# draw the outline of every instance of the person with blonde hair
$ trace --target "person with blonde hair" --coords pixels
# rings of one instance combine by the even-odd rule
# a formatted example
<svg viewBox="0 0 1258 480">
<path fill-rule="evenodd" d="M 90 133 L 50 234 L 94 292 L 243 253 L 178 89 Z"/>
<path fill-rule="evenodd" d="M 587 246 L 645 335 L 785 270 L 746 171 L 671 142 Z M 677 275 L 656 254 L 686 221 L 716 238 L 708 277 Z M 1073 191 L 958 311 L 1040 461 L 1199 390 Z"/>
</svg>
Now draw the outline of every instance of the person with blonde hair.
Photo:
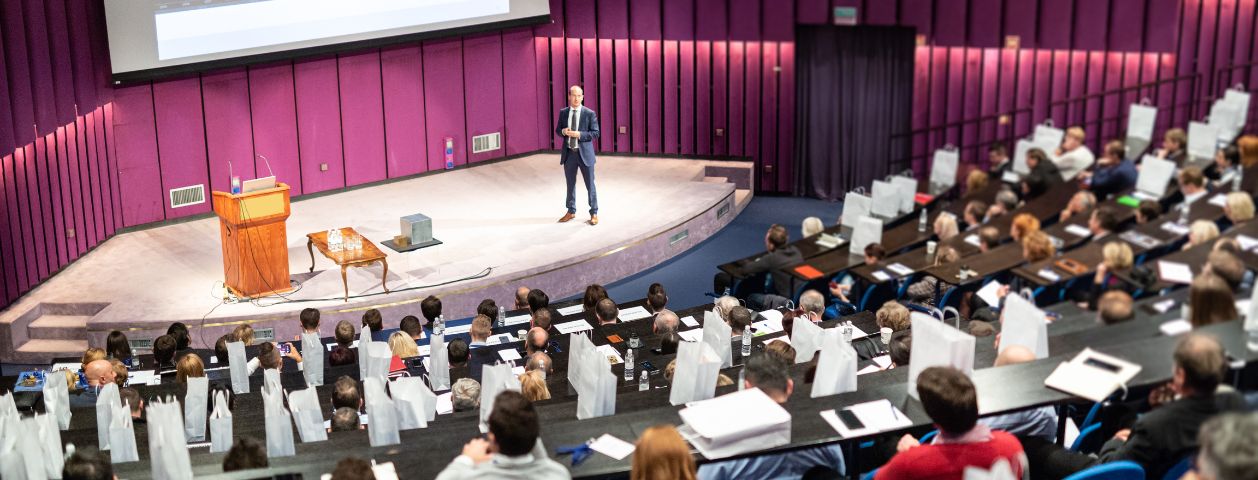
<svg viewBox="0 0 1258 480">
<path fill-rule="evenodd" d="M 933 226 L 933 231 L 939 241 L 945 241 L 957 235 L 959 230 L 956 217 L 951 214 L 941 214 L 936 217 Z"/>
<path fill-rule="evenodd" d="M 1020 242 L 1028 233 L 1040 231 L 1041 226 L 1040 220 L 1028 213 L 1020 213 L 1013 218 L 1010 228 L 1010 234 L 1013 241 Z"/>
<path fill-rule="evenodd" d="M 547 400 L 551 398 L 550 392 L 542 374 L 539 370 L 532 370 L 518 376 L 521 386 L 521 392 L 528 401 L 535 402 L 542 400 Z"/>
<path fill-rule="evenodd" d="M 1055 253 L 1055 248 L 1050 238 L 1043 232 L 1038 230 L 1028 234 L 1022 239 L 1021 244 L 1023 248 L 1023 258 L 1029 263 L 1037 262 L 1052 257 Z"/>
<path fill-rule="evenodd" d="M 255 333 L 253 327 L 247 324 L 243 324 L 236 327 L 233 331 L 233 337 L 235 341 L 243 342 L 244 346 L 249 346 L 253 344 L 255 339 L 254 337 Z"/>
<path fill-rule="evenodd" d="M 1060 146 L 1052 157 L 1052 161 L 1056 164 L 1063 180 L 1068 181 L 1072 180 L 1080 173 L 1090 168 L 1095 161 L 1095 155 L 1084 143 L 1086 136 L 1084 129 L 1079 126 L 1071 126 L 1066 131 L 1062 142 Z"/>
<path fill-rule="evenodd" d="M 1155 153 L 1157 157 L 1174 162 L 1177 166 L 1182 164 L 1186 158 L 1187 154 L 1186 150 L 1187 146 L 1187 133 L 1182 128 L 1172 128 L 1165 132 L 1162 144 L 1162 148 Z"/>
<path fill-rule="evenodd" d="M 399 331 L 394 331 L 388 338 L 387 343 L 393 355 L 399 358 L 407 358 L 419 356 L 417 345 L 413 339 L 406 333 Z"/>
<path fill-rule="evenodd" d="M 636 443 L 631 462 L 630 480 L 696 480 L 696 466 L 687 443 L 672 425 L 663 424 L 647 428 L 642 434 Z"/>
<path fill-rule="evenodd" d="M 1249 194 L 1241 192 L 1232 192 L 1226 195 L 1224 209 L 1224 213 L 1228 220 L 1234 225 L 1248 221 L 1254 217 L 1255 207 L 1252 198 Z"/>
<path fill-rule="evenodd" d="M 804 218 L 801 228 L 802 238 L 811 237 L 820 233 L 825 229 L 825 227 L 821 219 L 814 216 Z"/>
<path fill-rule="evenodd" d="M 1130 269 L 1134 262 L 1134 254 L 1131 248 L 1127 243 L 1119 241 L 1111 241 L 1104 244 L 1102 251 L 1102 261 L 1097 264 L 1090 291 L 1087 297 L 1087 305 L 1090 310 L 1097 310 L 1099 300 L 1105 291 L 1121 285 L 1121 281 L 1117 278 L 1110 275 L 1112 272 Z"/>
<path fill-rule="evenodd" d="M 879 328 L 889 328 L 896 332 L 909 329 L 911 325 L 910 318 L 910 312 L 907 307 L 894 300 L 887 302 L 876 311 L 876 323 Z"/>
<path fill-rule="evenodd" d="M 987 188 L 989 181 L 989 175 L 981 170 L 975 169 L 968 174 L 966 180 L 966 185 L 965 196 L 971 196 L 976 195 Z"/>
<path fill-rule="evenodd" d="M 1186 250 L 1212 241 L 1218 237 L 1220 233 L 1217 226 L 1214 222 L 1207 220 L 1197 220 L 1190 225 L 1188 237 L 1188 241 L 1182 249 Z"/>
<path fill-rule="evenodd" d="M 201 377 L 205 377 L 204 364 L 200 356 L 195 353 L 188 353 L 180 358 L 177 363 L 176 370 L 176 379 L 179 384 L 186 384 L 188 378 Z"/>
<path fill-rule="evenodd" d="M 938 279 L 930 275 L 925 275 L 922 279 L 909 285 L 906 294 L 906 298 L 910 301 L 924 305 L 935 305 L 936 300 L 935 295 L 938 290 Z M 957 250 L 948 246 L 940 246 L 936 253 L 934 264 L 936 266 L 952 263 L 958 261 L 961 257 Z"/>
<path fill-rule="evenodd" d="M 107 355 L 104 349 L 93 347 L 89 347 L 84 352 L 81 358 L 81 368 L 85 370 L 88 364 L 96 360 L 102 360 L 107 358 Z"/>
</svg>

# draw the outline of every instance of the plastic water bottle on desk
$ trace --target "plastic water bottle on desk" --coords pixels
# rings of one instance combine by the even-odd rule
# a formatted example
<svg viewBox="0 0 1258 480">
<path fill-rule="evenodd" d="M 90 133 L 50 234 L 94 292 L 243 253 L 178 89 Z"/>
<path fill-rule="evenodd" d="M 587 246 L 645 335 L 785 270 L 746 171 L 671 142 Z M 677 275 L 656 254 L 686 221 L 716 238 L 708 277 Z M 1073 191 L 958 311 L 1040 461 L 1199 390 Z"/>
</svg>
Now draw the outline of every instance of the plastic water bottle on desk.
<svg viewBox="0 0 1258 480">
<path fill-rule="evenodd" d="M 741 336 L 741 355 L 745 361 L 751 354 L 752 340 L 752 334 L 750 326 L 745 326 Z"/>
<path fill-rule="evenodd" d="M 634 351 L 631 349 L 627 349 L 625 359 L 625 366 L 624 377 L 626 381 L 632 381 L 634 378 L 634 365 L 635 361 L 634 356 Z"/>
<path fill-rule="evenodd" d="M 842 332 L 842 336 L 845 343 L 851 343 L 853 334 L 853 326 L 851 321 L 847 321 L 843 326 Z"/>
<path fill-rule="evenodd" d="M 1190 206 L 1187 202 L 1180 204 L 1179 211 L 1179 216 L 1178 223 L 1181 225 L 1187 225 L 1189 221 L 1189 216 Z"/>
<path fill-rule="evenodd" d="M 433 335 L 441 335 L 444 333 L 445 323 L 443 315 L 438 315 L 434 322 L 433 329 Z"/>
<path fill-rule="evenodd" d="M 924 207 L 921 211 L 919 218 L 918 232 L 923 233 L 927 231 L 928 225 L 928 213 Z"/>
<path fill-rule="evenodd" d="M 648 391 L 650 388 L 649 371 L 643 370 L 640 375 L 639 386 L 639 391 Z"/>
<path fill-rule="evenodd" d="M 506 323 L 506 311 L 504 306 L 498 306 L 497 323 L 497 327 L 505 327 Z"/>
</svg>

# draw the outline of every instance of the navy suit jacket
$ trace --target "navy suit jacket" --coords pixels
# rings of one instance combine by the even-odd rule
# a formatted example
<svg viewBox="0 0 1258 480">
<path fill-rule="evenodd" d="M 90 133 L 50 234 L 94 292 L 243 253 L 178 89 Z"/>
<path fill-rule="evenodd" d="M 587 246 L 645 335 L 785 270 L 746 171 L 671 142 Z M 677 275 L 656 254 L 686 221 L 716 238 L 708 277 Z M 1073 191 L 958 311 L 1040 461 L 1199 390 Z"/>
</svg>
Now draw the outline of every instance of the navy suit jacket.
<svg viewBox="0 0 1258 480">
<path fill-rule="evenodd" d="M 599 137 L 600 133 L 596 112 L 582 105 L 578 120 L 578 126 L 577 131 L 581 133 L 578 142 L 578 149 L 575 153 L 567 147 L 567 137 L 561 133 L 569 124 L 569 113 L 572 107 L 566 107 L 561 110 L 555 131 L 564 141 L 561 150 L 561 164 L 565 164 L 570 155 L 578 153 L 581 161 L 587 166 L 593 166 L 596 160 L 593 142 Z"/>
</svg>

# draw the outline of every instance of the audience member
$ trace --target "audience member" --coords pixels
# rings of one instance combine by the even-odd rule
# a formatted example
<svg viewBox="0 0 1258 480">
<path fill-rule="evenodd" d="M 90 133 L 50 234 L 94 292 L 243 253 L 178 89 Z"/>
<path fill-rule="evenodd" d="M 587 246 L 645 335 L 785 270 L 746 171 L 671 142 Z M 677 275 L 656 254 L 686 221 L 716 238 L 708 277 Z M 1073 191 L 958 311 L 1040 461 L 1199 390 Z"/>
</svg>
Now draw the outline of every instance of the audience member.
<svg viewBox="0 0 1258 480">
<path fill-rule="evenodd" d="M 342 375 L 334 382 L 331 397 L 331 404 L 334 410 L 344 408 L 352 409 L 357 412 L 362 410 L 363 406 L 363 399 L 358 386 L 358 381 L 346 375 Z"/>
<path fill-rule="evenodd" d="M 987 188 L 989 184 L 989 177 L 980 170 L 975 169 L 970 171 L 966 177 L 964 194 L 965 198 L 973 197 L 978 195 Z"/>
<path fill-rule="evenodd" d="M 1058 167 L 1050 160 L 1045 152 L 1038 148 L 1031 148 L 1027 153 L 1026 160 L 1030 173 L 1022 179 L 1021 188 L 1024 199 L 1028 200 L 1038 198 L 1052 186 L 1063 182 L 1063 177 Z"/>
<path fill-rule="evenodd" d="M 321 315 L 319 310 L 314 308 L 304 308 L 299 315 L 299 319 L 303 333 L 319 334 L 320 319 Z"/>
<path fill-rule="evenodd" d="M 1193 166 L 1188 166 L 1180 170 L 1177 176 L 1177 180 L 1183 197 L 1181 208 L 1185 205 L 1191 206 L 1196 201 L 1204 197 L 1208 194 L 1205 183 L 1205 178 L 1200 168 Z"/>
<path fill-rule="evenodd" d="M 966 225 L 965 231 L 975 230 L 981 227 L 986 213 L 988 210 L 988 205 L 984 202 L 980 200 L 970 200 L 967 204 L 963 212 L 963 220 Z"/>
<path fill-rule="evenodd" d="M 916 381 L 918 396 L 923 408 L 940 432 L 930 444 L 922 445 L 911 434 L 902 437 L 897 448 L 898 452 L 887 464 L 878 469 L 875 479 L 961 479 L 967 466 L 988 470 L 999 460 L 1005 460 L 1011 468 L 1015 478 L 1020 478 L 1027 469 L 1025 456 L 1018 439 L 1008 433 L 991 429 L 978 422 L 978 402 L 974 385 L 965 374 L 949 367 L 930 367 L 920 373 Z"/>
<path fill-rule="evenodd" d="M 1098 304 L 1098 317 L 1100 322 L 1105 325 L 1111 325 L 1124 322 L 1134 318 L 1134 313 L 1133 300 L 1130 294 L 1121 290 L 1108 290 L 1099 297 Z"/>
<path fill-rule="evenodd" d="M 987 426 L 993 430 L 1000 430 L 1020 437 L 1025 436 L 1039 437 L 1048 442 L 1055 442 L 1058 422 L 1058 415 L 1053 405 L 1037 408 L 980 418 L 978 422 Z M 1003 349 L 998 355 L 993 366 L 999 367 L 1031 362 L 1036 360 L 1035 353 L 1021 345 L 1010 345 Z"/>
<path fill-rule="evenodd" d="M 468 344 L 469 350 L 474 350 L 486 346 L 487 339 L 492 334 L 491 317 L 479 314 L 472 319 L 469 335 L 472 341 Z"/>
<path fill-rule="evenodd" d="M 1190 225 L 1187 242 L 1182 249 L 1187 250 L 1196 246 L 1205 244 L 1214 240 L 1218 237 L 1220 233 L 1218 227 L 1213 221 L 1207 220 L 1197 220 Z"/>
<path fill-rule="evenodd" d="M 223 459 L 222 468 L 224 472 L 262 468 L 268 467 L 268 459 L 266 451 L 266 444 L 250 436 L 242 435 L 235 437 L 233 444 Z"/>
<path fill-rule="evenodd" d="M 593 313 L 596 306 L 600 300 L 609 297 L 607 291 L 602 285 L 596 284 L 591 284 L 586 287 L 583 297 L 583 310 L 588 313 Z"/>
<path fill-rule="evenodd" d="M 115 379 L 114 383 L 120 388 L 126 386 L 128 377 L 129 376 L 127 368 L 120 360 L 110 358 L 109 361 L 115 373 Z"/>
<path fill-rule="evenodd" d="M 676 354 L 678 346 L 682 340 L 680 336 L 677 332 L 672 332 L 662 336 L 660 343 L 661 343 L 658 353 L 662 355 L 671 355 Z"/>
<path fill-rule="evenodd" d="M 1213 417 L 1203 424 L 1198 435 L 1198 452 L 1195 463 L 1196 480 L 1231 480 L 1252 479 L 1258 477 L 1258 413 L 1225 413 Z"/>
<path fill-rule="evenodd" d="M 910 312 L 908 308 L 897 301 L 892 300 L 885 303 L 877 311 L 875 315 L 876 323 L 879 328 L 889 328 L 894 332 L 904 331 L 909 329 L 911 325 Z"/>
<path fill-rule="evenodd" d="M 1013 241 L 1017 242 L 1021 242 L 1024 237 L 1031 233 L 1040 231 L 1041 227 L 1040 221 L 1034 216 L 1028 213 L 1019 213 L 1013 219 L 1010 228 L 1010 235 Z"/>
<path fill-rule="evenodd" d="M 911 359 L 911 329 L 894 333 L 888 346 L 888 354 L 891 361 L 890 368 L 907 366 Z"/>
<path fill-rule="evenodd" d="M 1011 160 L 1008 154 L 1006 145 L 1001 142 L 993 142 L 988 148 L 987 152 L 988 156 L 990 176 L 992 180 L 1000 180 L 1004 173 L 1010 170 L 1012 166 Z"/>
<path fill-rule="evenodd" d="M 541 290 L 535 288 L 529 291 L 528 302 L 530 312 L 535 314 L 540 311 L 549 309 L 550 300 L 547 294 Z"/>
<path fill-rule="evenodd" d="M 399 330 L 404 333 L 414 341 L 420 340 L 424 338 L 423 328 L 420 320 L 416 317 L 412 315 L 407 315 L 401 319 L 399 326 Z"/>
<path fill-rule="evenodd" d="M 1213 324 L 1230 321 L 1239 317 L 1235 307 L 1235 300 L 1232 290 L 1222 278 L 1212 272 L 1203 272 L 1195 277 L 1189 289 L 1190 323 L 1194 329 Z"/>
<path fill-rule="evenodd" d="M 773 293 L 782 298 L 793 298 L 790 284 L 790 278 L 785 269 L 801 262 L 803 258 L 799 250 L 794 246 L 789 244 L 789 233 L 785 227 L 774 224 L 768 230 L 764 238 L 765 254 L 746 264 L 743 268 L 748 275 L 755 275 L 767 272 L 773 280 Z M 724 272 L 719 272 L 714 279 L 714 292 L 720 293 L 732 286 L 734 279 L 728 274 Z M 754 299 L 749 295 L 748 300 L 760 305 L 766 305 L 766 300 L 763 293 L 753 292 Z"/>
<path fill-rule="evenodd" d="M 94 347 L 90 347 L 86 349 L 81 357 L 81 369 L 86 372 L 87 365 L 97 360 L 103 360 L 109 357 L 104 349 Z"/>
<path fill-rule="evenodd" d="M 188 378 L 192 378 L 205 377 L 204 363 L 199 355 L 195 353 L 189 353 L 179 359 L 176 370 L 176 379 L 178 383 L 182 385 L 186 384 Z"/>
<path fill-rule="evenodd" d="M 169 335 L 163 335 L 156 338 L 153 342 L 153 355 L 159 372 L 164 373 L 169 370 L 172 370 L 174 366 L 173 360 L 176 352 L 177 340 L 173 337 Z"/>
<path fill-rule="evenodd" d="M 1093 210 L 1088 222 L 1088 228 L 1091 233 L 1091 241 L 1099 240 L 1111 234 L 1117 230 L 1120 225 L 1120 221 L 1118 217 L 1118 212 L 1107 206 L 1102 206 Z"/>
<path fill-rule="evenodd" d="M 811 237 L 820 233 L 825 229 L 825 227 L 821 219 L 811 215 L 803 220 L 801 228 L 801 238 L 806 238 Z"/>
<path fill-rule="evenodd" d="M 372 336 L 373 341 L 385 341 L 388 337 L 377 337 L 383 330 L 383 319 L 381 313 L 376 308 L 370 308 L 362 316 L 362 325 L 363 331 L 369 331 Z"/>
<path fill-rule="evenodd" d="M 820 292 L 810 289 L 801 293 L 799 300 L 799 310 L 803 312 L 803 316 L 816 323 L 825 320 L 826 314 L 826 306 L 824 297 Z M 733 307 L 736 309 L 741 307 Z"/>
<path fill-rule="evenodd" d="M 251 346 L 254 342 L 254 330 L 252 326 L 247 324 L 243 324 L 236 327 L 233 331 L 233 340 L 236 341 L 241 342 L 246 346 Z"/>
<path fill-rule="evenodd" d="M 1051 257 L 1055 254 L 1055 248 L 1048 235 L 1041 231 L 1036 231 L 1027 235 L 1021 242 L 1023 249 L 1023 259 L 1029 263 L 1032 263 L 1047 259 Z"/>
<path fill-rule="evenodd" d="M 1247 221 L 1253 218 L 1255 214 L 1255 207 L 1252 198 L 1249 194 L 1242 192 L 1232 192 L 1227 194 L 1224 206 L 1224 214 L 1228 221 L 1233 225 L 1238 225 Z"/>
<path fill-rule="evenodd" d="M 741 306 L 733 308 L 729 316 L 729 325 L 731 328 L 732 336 L 741 338 L 745 329 L 751 328 L 751 323 L 753 322 L 755 314 L 750 310 Z"/>
<path fill-rule="evenodd" d="M 696 480 L 696 466 L 688 445 L 673 425 L 664 424 L 647 428 L 641 435 L 635 445 L 631 462 L 630 480 Z"/>
<path fill-rule="evenodd" d="M 1074 178 L 1080 173 L 1090 168 L 1095 161 L 1095 157 L 1093 153 L 1084 143 L 1086 137 L 1084 129 L 1078 125 L 1066 129 L 1062 144 L 1055 153 L 1052 159 L 1060 171 L 1063 180 L 1069 181 Z"/>
<path fill-rule="evenodd" d="M 140 394 L 136 389 L 128 387 L 119 388 L 119 394 L 120 402 L 128 407 L 133 422 L 144 422 L 143 410 L 144 408 L 144 402 Z M 211 399 L 214 397 L 211 395 Z"/>
<path fill-rule="evenodd" d="M 484 299 L 479 303 L 476 311 L 478 315 L 483 315 L 491 319 L 496 319 L 499 313 L 499 309 L 495 301 L 491 299 Z"/>
<path fill-rule="evenodd" d="M 984 226 L 979 229 L 977 234 L 978 236 L 980 253 L 987 253 L 1000 244 L 1001 236 L 998 228 L 991 226 Z"/>
<path fill-rule="evenodd" d="M 549 400 L 551 397 L 545 378 L 540 371 L 528 371 L 518 377 L 521 384 L 521 392 L 526 399 L 531 402 L 535 402 L 543 400 Z"/>
<path fill-rule="evenodd" d="M 1058 217 L 1059 221 L 1064 222 L 1074 215 L 1092 210 L 1096 206 L 1097 198 L 1095 194 L 1086 190 L 1081 190 L 1073 195 L 1067 204 L 1066 208 L 1062 210 Z"/>
<path fill-rule="evenodd" d="M 285 343 L 288 353 L 282 355 L 280 348 L 277 344 L 268 342 L 260 345 L 258 351 L 258 355 L 250 360 L 247 367 L 248 374 L 253 375 L 259 368 L 264 369 L 271 369 L 282 370 L 283 363 L 282 361 L 283 357 L 288 357 L 296 362 L 299 370 L 301 369 L 302 359 L 300 352 L 289 343 Z"/>
<path fill-rule="evenodd" d="M 990 222 L 992 220 L 1008 214 L 1018 208 L 1020 202 L 1017 193 L 1006 187 L 1002 187 L 1000 191 L 996 194 L 995 200 L 989 208 L 987 216 L 984 223 Z"/>
<path fill-rule="evenodd" d="M 455 381 L 451 388 L 451 400 L 454 411 L 458 412 L 462 411 L 477 410 L 480 406 L 480 395 L 481 387 L 479 382 L 470 378 L 464 377 Z"/>
<path fill-rule="evenodd" d="M 552 325 L 552 316 L 550 308 L 543 308 L 533 311 L 531 319 L 531 326 L 534 327 L 541 328 L 549 332 Z"/>
<path fill-rule="evenodd" d="M 925 275 L 919 280 L 909 285 L 906 294 L 906 299 L 912 302 L 924 305 L 935 305 L 937 299 L 935 297 L 939 289 L 938 279 L 930 275 Z M 933 265 L 938 266 L 953 263 L 961 259 L 960 253 L 956 249 L 949 246 L 939 246 L 934 259 Z"/>
<path fill-rule="evenodd" d="M 532 480 L 570 479 L 571 475 L 566 467 L 551 459 L 548 453 L 539 450 L 540 421 L 533 405 L 519 392 L 507 390 L 494 397 L 493 408 L 488 419 L 488 435 L 472 439 L 464 446 L 462 454 L 453 461 L 437 476 L 437 480 L 451 480 L 481 478 L 523 479 Z"/>
<path fill-rule="evenodd" d="M 168 327 L 167 334 L 173 337 L 176 341 L 176 351 L 181 352 L 190 349 L 190 337 L 188 329 L 186 325 L 180 322 L 175 322 Z"/>
<path fill-rule="evenodd" d="M 654 334 L 665 335 L 678 331 L 680 321 L 678 315 L 674 312 L 665 308 L 658 311 L 655 316 L 652 329 Z"/>
<path fill-rule="evenodd" d="M 539 352 L 546 352 L 549 341 L 549 336 L 546 330 L 536 327 L 529 329 L 525 340 L 526 353 L 529 355 Z"/>
<path fill-rule="evenodd" d="M 665 309 L 668 301 L 668 297 L 662 284 L 658 283 L 653 283 L 649 286 L 646 298 L 646 308 L 650 313 L 655 314 Z"/>
<path fill-rule="evenodd" d="M 1083 173 L 1085 179 L 1091 177 L 1090 190 L 1095 193 L 1097 199 L 1103 201 L 1119 193 L 1124 192 L 1135 186 L 1138 177 L 1138 173 L 1134 162 L 1126 158 L 1126 147 L 1121 140 L 1113 140 L 1105 145 L 1104 151 L 1098 162 L 1094 172 L 1090 174 Z"/>
<path fill-rule="evenodd" d="M 84 369 L 84 373 L 88 389 L 88 393 L 94 394 L 98 389 L 115 382 L 117 374 L 109 360 L 102 359 L 94 360 L 86 365 Z"/>
<path fill-rule="evenodd" d="M 956 217 L 952 214 L 942 213 L 937 215 L 933 223 L 933 233 L 938 241 L 946 241 L 957 235 L 959 230 Z"/>
<path fill-rule="evenodd" d="M 400 330 L 392 333 L 388 338 L 387 343 L 393 356 L 400 359 L 415 357 L 419 356 L 418 346 L 410 335 Z"/>
<path fill-rule="evenodd" d="M 357 363 L 357 350 L 350 347 L 354 343 L 355 335 L 355 331 L 353 326 L 350 322 L 342 320 L 337 323 L 334 334 L 337 345 L 333 347 L 328 356 L 328 363 L 332 366 L 347 365 Z"/>
<path fill-rule="evenodd" d="M 523 310 L 529 308 L 528 297 L 531 290 L 527 287 L 522 286 L 517 288 L 515 296 L 515 301 L 514 310 Z"/>
<path fill-rule="evenodd" d="M 1143 225 L 1157 219 L 1162 213 L 1162 207 L 1160 203 L 1155 200 L 1146 199 L 1140 201 L 1135 212 L 1136 223 Z"/>
<path fill-rule="evenodd" d="M 765 354 L 776 358 L 786 365 L 795 365 L 796 351 L 792 345 L 787 341 L 771 341 L 763 345 Z"/>
<path fill-rule="evenodd" d="M 602 298 L 596 303 L 595 312 L 596 319 L 599 325 L 606 325 L 618 323 L 619 310 L 615 302 L 609 298 Z"/>
<path fill-rule="evenodd" d="M 850 284 L 832 284 L 829 289 L 831 294 L 844 302 L 853 303 L 853 299 L 858 299 L 862 297 L 866 289 L 871 287 L 858 277 Z M 877 266 L 886 256 L 886 250 L 880 243 L 871 243 L 866 246 L 864 250 L 864 262 L 866 266 Z M 838 316 L 840 312 L 827 310 L 823 317 L 815 317 L 814 321 L 826 317 L 834 318 Z"/>
<path fill-rule="evenodd" d="M 440 299 L 433 295 L 429 295 L 422 300 L 420 306 L 422 316 L 425 318 L 427 325 L 431 325 L 437 318 L 437 317 L 442 315 L 442 303 Z"/>
<path fill-rule="evenodd" d="M 110 457 L 93 447 L 89 446 L 75 449 L 64 461 L 61 476 L 62 480 L 116 480 L 113 470 Z"/>
<path fill-rule="evenodd" d="M 133 355 L 127 336 L 121 331 L 114 330 L 109 333 L 106 340 L 106 346 L 105 351 L 109 358 L 117 359 L 129 365 Z"/>
<path fill-rule="evenodd" d="M 372 468 L 372 464 L 366 460 L 355 457 L 347 457 L 340 460 L 336 465 L 331 475 L 331 480 L 375 480 L 375 476 Z"/>
<path fill-rule="evenodd" d="M 453 338 L 447 345 L 447 353 L 450 366 L 452 367 L 464 365 L 468 362 L 469 356 L 470 348 L 466 341 L 460 338 Z"/>
<path fill-rule="evenodd" d="M 230 364 L 230 355 L 227 347 L 227 343 L 235 341 L 232 333 L 228 333 L 219 337 L 215 343 L 214 346 L 215 357 L 217 358 L 220 365 L 226 365 Z"/>
<path fill-rule="evenodd" d="M 1244 281 L 1247 270 L 1243 262 L 1234 254 L 1228 251 L 1219 249 L 1215 249 L 1207 256 L 1207 260 L 1203 271 L 1207 271 L 1223 279 L 1234 294 L 1239 293 L 1241 286 Z"/>
<path fill-rule="evenodd" d="M 330 432 L 353 431 L 359 430 L 363 428 L 360 415 L 358 411 L 350 408 L 342 407 L 334 410 L 330 420 Z"/>
<path fill-rule="evenodd" d="M 490 318 L 484 315 L 477 315 L 473 320 L 470 332 L 472 341 L 469 345 L 469 353 L 467 362 L 469 375 L 475 380 L 480 381 L 482 377 L 482 373 L 484 365 L 491 365 L 497 362 L 499 357 L 493 349 L 487 348 L 487 339 L 492 332 Z"/>
<path fill-rule="evenodd" d="M 1171 128 L 1165 132 L 1161 148 L 1156 151 L 1156 157 L 1169 160 L 1181 167 L 1187 156 L 1187 134 L 1182 128 Z"/>
<path fill-rule="evenodd" d="M 538 352 L 528 356 L 525 367 L 526 371 L 532 371 L 536 370 L 541 372 L 544 377 L 553 371 L 553 362 L 548 354 L 544 352 Z"/>
<path fill-rule="evenodd" d="M 1215 155 L 1214 162 L 1206 168 L 1203 172 L 1215 187 L 1221 187 L 1229 185 L 1237 175 L 1240 175 L 1240 165 L 1241 157 L 1238 147 L 1230 145 L 1217 150 Z"/>
</svg>

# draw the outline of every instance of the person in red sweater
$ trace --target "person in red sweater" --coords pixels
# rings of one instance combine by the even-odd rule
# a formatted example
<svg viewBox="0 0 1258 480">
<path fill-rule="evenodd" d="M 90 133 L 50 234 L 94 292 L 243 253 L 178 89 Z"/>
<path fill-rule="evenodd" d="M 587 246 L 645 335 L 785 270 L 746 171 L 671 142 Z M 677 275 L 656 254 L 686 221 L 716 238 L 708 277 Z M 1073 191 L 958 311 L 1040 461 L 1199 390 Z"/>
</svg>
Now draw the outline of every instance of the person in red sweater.
<svg viewBox="0 0 1258 480">
<path fill-rule="evenodd" d="M 1026 457 L 1018 440 L 1007 432 L 990 430 L 987 426 L 977 423 L 978 411 L 976 390 L 970 379 L 960 371 L 947 367 L 931 367 L 921 372 L 917 379 L 917 388 L 921 404 L 940 432 L 929 445 L 921 445 L 913 436 L 905 435 L 896 447 L 899 453 L 876 472 L 875 480 L 897 479 L 962 479 L 965 467 L 975 467 L 990 470 L 999 460 L 1005 460 L 1016 478 L 1021 478 L 1026 468 Z"/>
</svg>

